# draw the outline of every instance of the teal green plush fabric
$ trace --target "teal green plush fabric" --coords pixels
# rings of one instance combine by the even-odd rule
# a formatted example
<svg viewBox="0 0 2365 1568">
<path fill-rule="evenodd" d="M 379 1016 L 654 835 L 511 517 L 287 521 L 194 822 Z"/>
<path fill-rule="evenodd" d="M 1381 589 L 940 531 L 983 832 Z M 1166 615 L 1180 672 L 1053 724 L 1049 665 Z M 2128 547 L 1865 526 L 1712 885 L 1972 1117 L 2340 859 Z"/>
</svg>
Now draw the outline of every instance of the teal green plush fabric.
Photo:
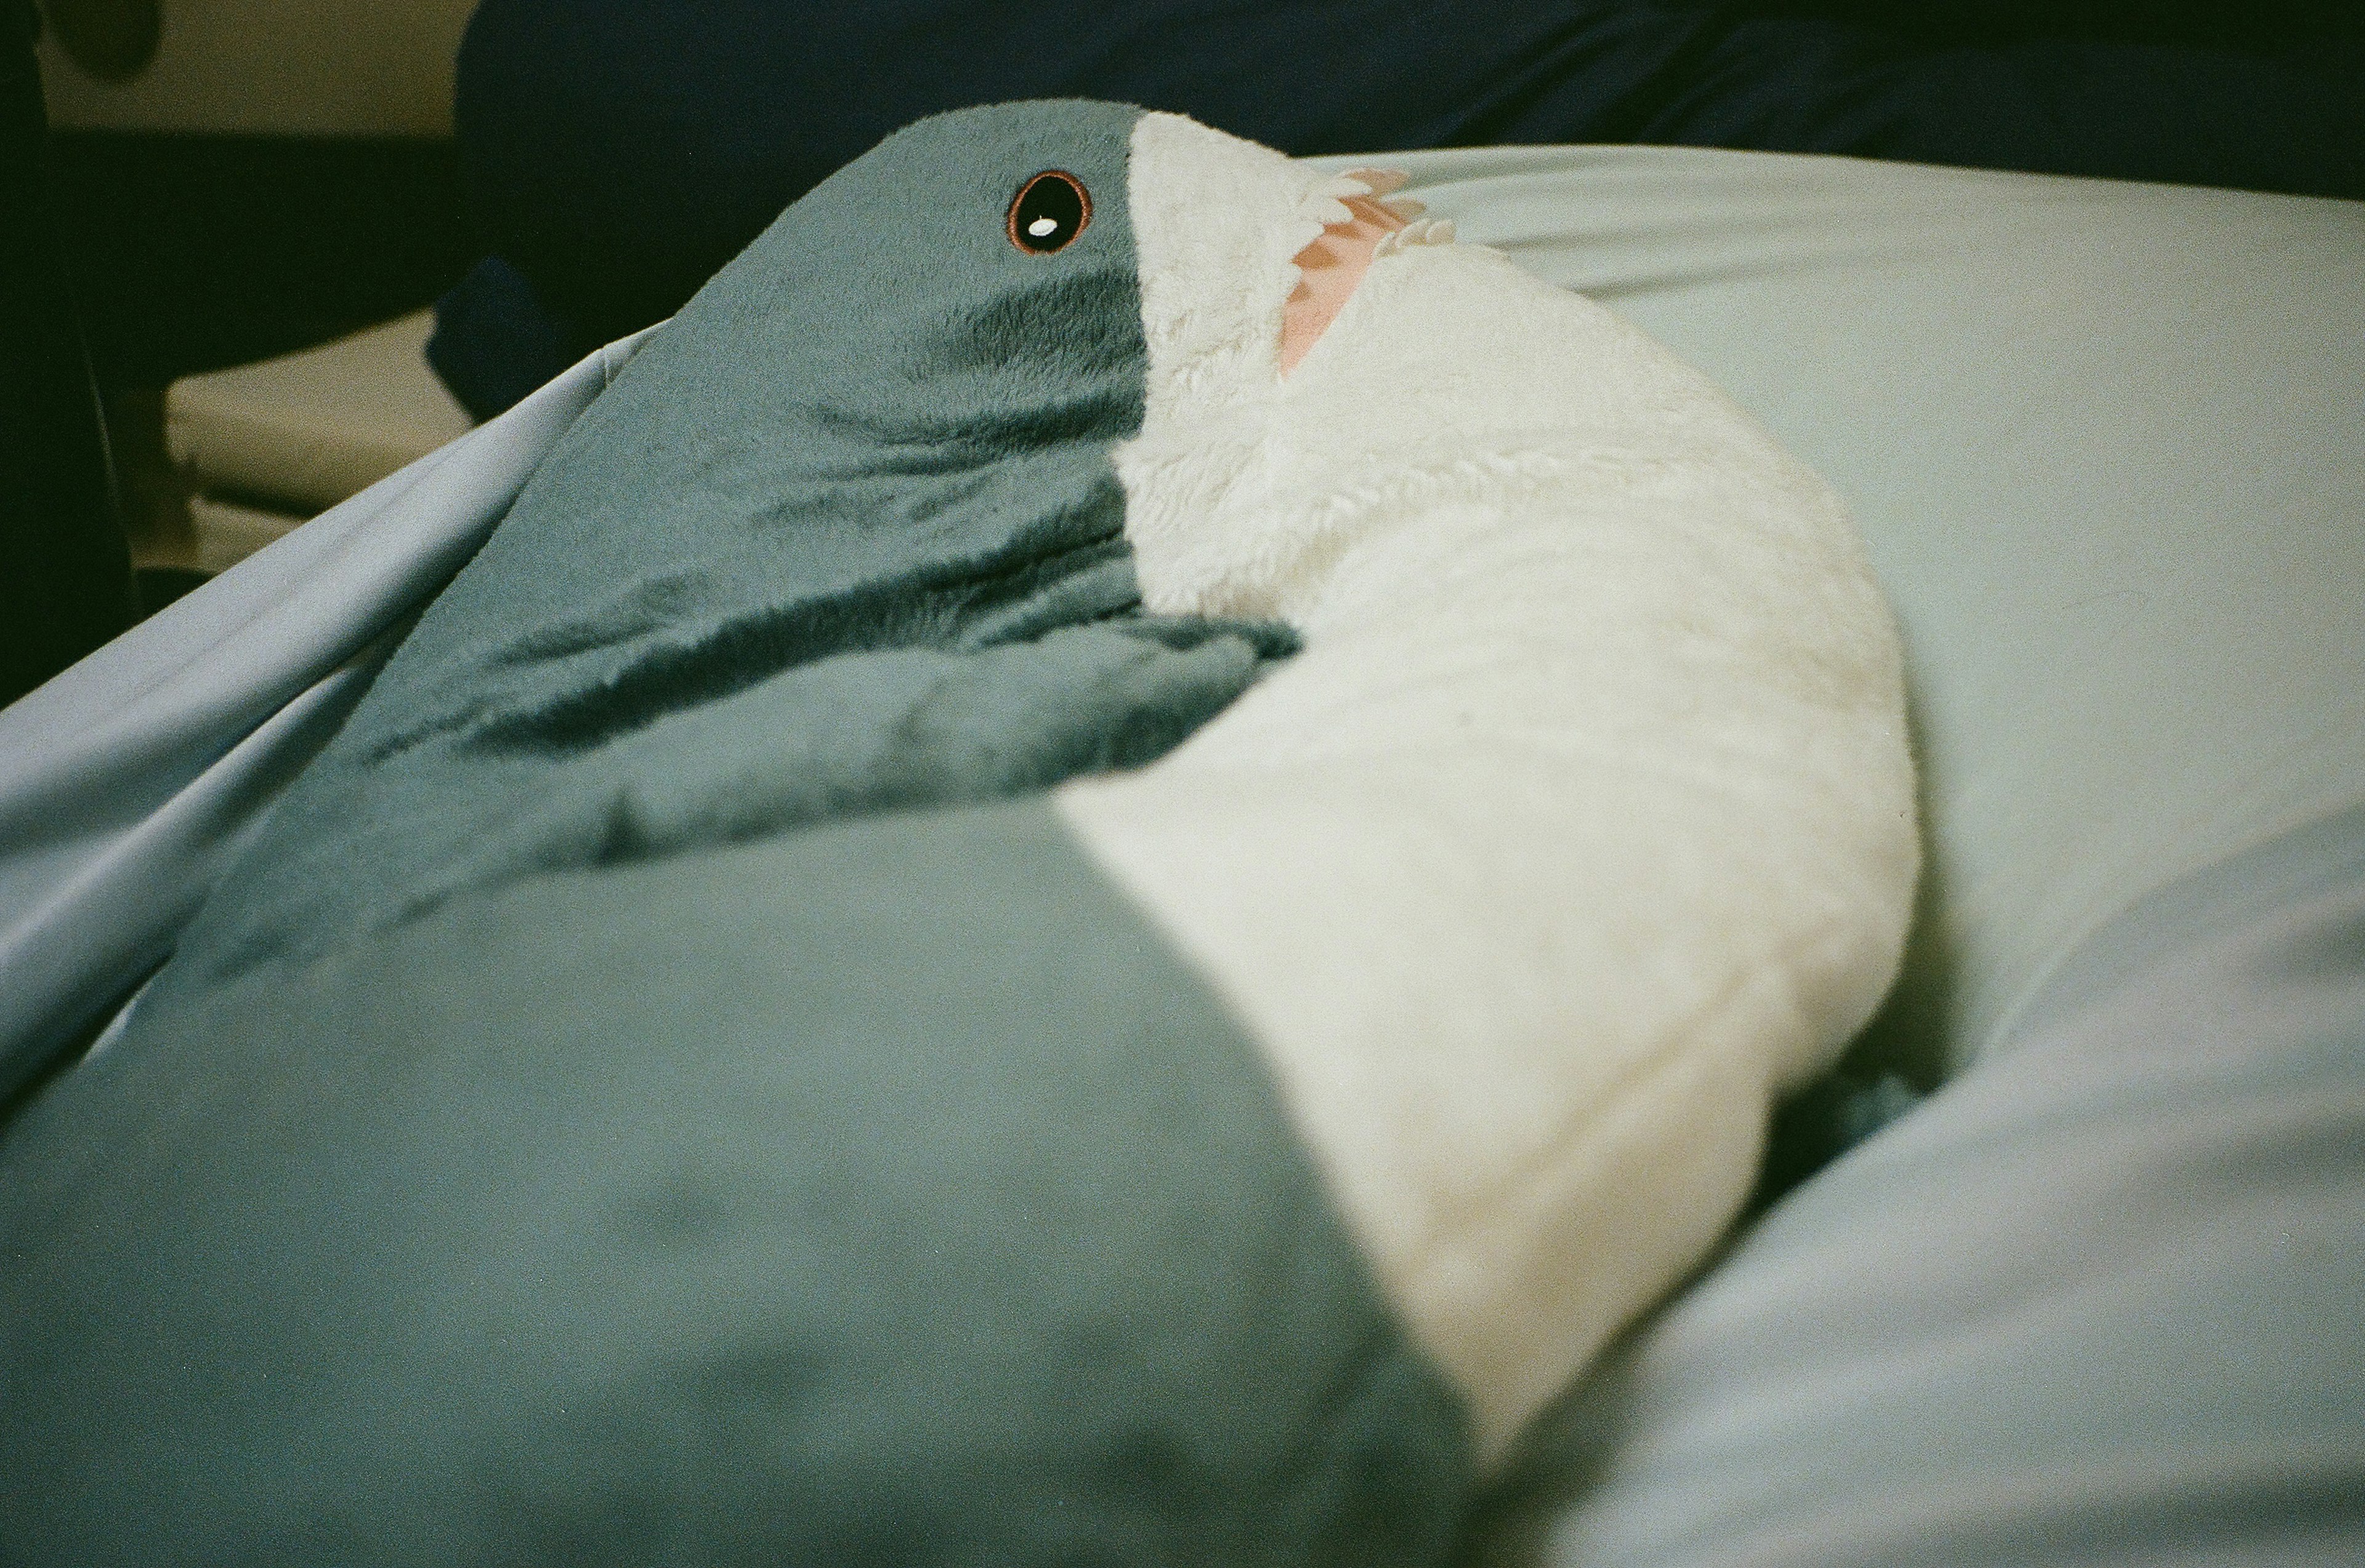
<svg viewBox="0 0 2365 1568">
<path fill-rule="evenodd" d="M 36 1100 L 0 1141 L 0 1562 L 96 1565 L 883 1564 L 1427 1564 L 1446 1559 L 1468 1474 L 1457 1399 L 1400 1334 L 1285 1119 L 1255 1047 L 1083 856 L 1042 800 L 887 814 L 729 847 L 470 892 L 292 974 L 269 967 L 136 1022 L 124 1040 Z"/>
<path fill-rule="evenodd" d="M 1285 630 L 1151 618 L 1139 609 L 1108 451 L 1142 419 L 1144 355 L 1125 198 L 1130 108 L 1030 104 L 947 117 L 903 133 L 803 199 L 651 343 L 570 431 L 479 554 L 409 631 L 342 732 L 285 798 L 109 1047 L 49 1084 L 0 1134 L 0 1564 L 1430 1564 L 1452 1550 L 1471 1464 L 1459 1398 L 1402 1332 L 1290 1124 L 1253 1039 L 1068 834 L 1039 787 L 1168 748 L 1291 645 Z M 1086 183 L 1093 218 L 1066 250 L 1029 256 L 1003 230 L 1013 195 L 1048 167 Z"/>
<path fill-rule="evenodd" d="M 648 344 L 562 442 L 483 550 L 411 632 L 336 744 L 283 804 L 263 843 L 225 883 L 184 944 L 185 968 L 220 977 L 262 960 L 312 958 L 349 934 L 398 923 L 457 891 L 531 872 L 644 857 L 866 810 L 992 797 L 1156 756 L 1226 704 L 1291 640 L 1286 628 L 1181 622 L 1140 612 L 1109 447 L 1139 428 L 1146 362 L 1125 178 L 1136 108 L 1040 102 L 940 116 L 900 133 L 798 201 Z M 1092 218 L 1064 250 L 1035 255 L 1012 243 L 1004 224 L 1014 194 L 1044 169 L 1067 170 L 1090 191 Z"/>
</svg>

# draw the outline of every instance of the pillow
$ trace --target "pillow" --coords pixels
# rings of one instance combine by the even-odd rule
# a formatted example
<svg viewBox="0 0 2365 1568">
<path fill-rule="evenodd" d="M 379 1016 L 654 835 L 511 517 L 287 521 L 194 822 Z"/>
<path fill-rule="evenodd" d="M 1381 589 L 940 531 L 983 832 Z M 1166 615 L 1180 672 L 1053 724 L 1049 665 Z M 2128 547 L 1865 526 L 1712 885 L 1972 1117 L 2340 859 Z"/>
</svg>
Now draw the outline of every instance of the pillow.
<svg viewBox="0 0 2365 1568">
<path fill-rule="evenodd" d="M 1916 855 L 1895 633 L 1836 498 L 1698 375 L 1611 316 L 1423 220 L 1377 172 L 1332 177 L 1169 115 L 1054 103 L 972 111 L 915 126 L 816 188 L 645 346 L 570 431 L 224 878 L 118 1036 L 28 1104 L 0 1142 L 8 1402 L 0 1418 L 0 1549 L 38 1561 L 1142 1561 L 1442 1562 L 1471 1485 L 1602 1341 L 1694 1264 L 1746 1194 L 1770 1096 L 1823 1066 L 1876 1004 L 1900 946 Z M 1369 244 L 1363 277 L 1285 376 L 1280 350 L 1310 252 L 1352 231 Z"/>
<path fill-rule="evenodd" d="M 1844 496 L 1904 630 L 1931 859 L 1899 991 L 1861 1059 L 1933 1084 L 1987 1049 L 2079 942 L 2173 879 L 2365 797 L 2365 554 L 2358 546 L 2365 473 L 2346 412 L 2365 398 L 2365 204 L 1765 154 L 1608 147 L 1403 154 L 1430 207 L 1538 274 L 1603 301 L 1701 367 Z"/>
<path fill-rule="evenodd" d="M 1592 1373 L 1550 1422 L 1498 1503 L 1491 1563 L 2338 1562 L 2359 1558 L 2359 1164 L 2358 811 L 2365 802 L 2365 467 L 2348 415 L 2365 398 L 2365 206 L 1762 155 L 1601 148 L 1407 155 L 1426 201 L 1540 274 L 1603 299 L 1701 365 L 1844 494 L 1905 630 L 1931 860 L 1898 994 L 1853 1058 L 1867 1077 L 1894 1067 L 1944 1086 L 1927 1103 L 1792 1194 Z"/>
</svg>

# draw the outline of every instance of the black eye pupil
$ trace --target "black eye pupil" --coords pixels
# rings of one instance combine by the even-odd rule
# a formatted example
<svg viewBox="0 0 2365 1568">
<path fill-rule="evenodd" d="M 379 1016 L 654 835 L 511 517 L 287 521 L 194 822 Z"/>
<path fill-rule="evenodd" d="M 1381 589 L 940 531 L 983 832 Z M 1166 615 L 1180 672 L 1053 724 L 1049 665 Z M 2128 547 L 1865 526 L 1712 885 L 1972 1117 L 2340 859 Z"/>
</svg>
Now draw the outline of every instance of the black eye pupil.
<svg viewBox="0 0 2365 1568">
<path fill-rule="evenodd" d="M 1090 219 L 1090 199 L 1081 182 L 1066 172 L 1054 170 L 1042 173 L 1029 180 L 1013 201 L 1007 218 L 1008 236 L 1014 245 L 1029 253 L 1047 254 L 1063 249 L 1080 234 Z"/>
</svg>

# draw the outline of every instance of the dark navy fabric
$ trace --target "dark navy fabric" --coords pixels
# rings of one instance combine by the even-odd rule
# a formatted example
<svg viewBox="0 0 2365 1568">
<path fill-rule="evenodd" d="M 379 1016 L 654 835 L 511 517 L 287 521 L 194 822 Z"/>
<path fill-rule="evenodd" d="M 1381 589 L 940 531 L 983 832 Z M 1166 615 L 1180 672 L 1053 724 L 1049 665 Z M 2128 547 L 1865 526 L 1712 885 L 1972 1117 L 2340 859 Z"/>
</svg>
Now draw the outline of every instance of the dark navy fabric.
<svg viewBox="0 0 2365 1568">
<path fill-rule="evenodd" d="M 1140 0 L 1110 13 L 1008 0 L 894 0 L 846 8 L 740 0 L 487 0 L 471 25 L 460 59 L 457 117 L 471 204 L 495 257 L 446 297 L 432 358 L 463 400 L 481 415 L 498 409 L 590 348 L 665 316 L 805 188 L 903 122 L 948 107 L 1023 97 L 1087 95 L 1181 112 L 1297 155 L 1505 142 L 1646 142 L 1847 154 L 1945 163 L 2342 195 L 2365 194 L 2365 99 L 2357 71 L 2160 45 L 2010 38 L 1966 48 L 1814 17 L 1749 16 L 1728 6 L 1578 0 L 1496 8 L 1425 0 L 1326 0 L 1272 6 Z"/>
</svg>

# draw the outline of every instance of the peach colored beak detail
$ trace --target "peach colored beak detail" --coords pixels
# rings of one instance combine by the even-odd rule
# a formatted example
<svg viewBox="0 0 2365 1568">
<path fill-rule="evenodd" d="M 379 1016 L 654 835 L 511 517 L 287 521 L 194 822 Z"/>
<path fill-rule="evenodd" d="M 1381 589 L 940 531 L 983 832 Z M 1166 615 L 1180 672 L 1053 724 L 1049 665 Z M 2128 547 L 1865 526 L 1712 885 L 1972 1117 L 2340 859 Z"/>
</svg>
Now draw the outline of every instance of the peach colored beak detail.
<svg viewBox="0 0 2365 1568">
<path fill-rule="evenodd" d="M 1295 258 L 1302 281 L 1285 301 L 1278 357 L 1279 373 L 1285 377 L 1326 330 L 1366 274 L 1381 239 L 1407 228 L 1407 220 L 1371 196 L 1351 196 L 1343 200 L 1351 220 L 1330 225 Z"/>
</svg>

